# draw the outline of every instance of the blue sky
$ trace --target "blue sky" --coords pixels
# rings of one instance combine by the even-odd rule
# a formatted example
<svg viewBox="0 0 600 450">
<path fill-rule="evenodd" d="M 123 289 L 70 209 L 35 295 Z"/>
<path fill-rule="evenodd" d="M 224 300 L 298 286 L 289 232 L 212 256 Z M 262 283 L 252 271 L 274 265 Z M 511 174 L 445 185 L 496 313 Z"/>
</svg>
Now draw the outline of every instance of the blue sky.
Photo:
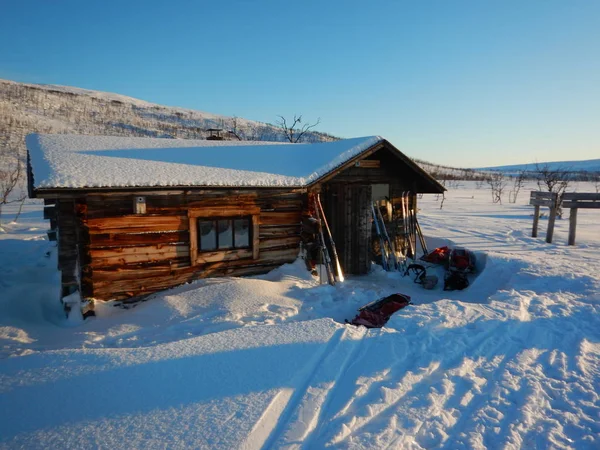
<svg viewBox="0 0 600 450">
<path fill-rule="evenodd" d="M 600 0 L 512 0 L 324 1 L 283 2 L 279 1 L 88 1 L 4 0 L 0 6 L 0 77 L 17 81 L 68 85 L 118 93 L 158 103 L 269 122 L 297 113 L 312 121 L 321 118 L 320 130 L 344 137 L 381 134 L 409 155 L 449 165 L 471 167 L 540 161 L 600 158 Z"/>
</svg>

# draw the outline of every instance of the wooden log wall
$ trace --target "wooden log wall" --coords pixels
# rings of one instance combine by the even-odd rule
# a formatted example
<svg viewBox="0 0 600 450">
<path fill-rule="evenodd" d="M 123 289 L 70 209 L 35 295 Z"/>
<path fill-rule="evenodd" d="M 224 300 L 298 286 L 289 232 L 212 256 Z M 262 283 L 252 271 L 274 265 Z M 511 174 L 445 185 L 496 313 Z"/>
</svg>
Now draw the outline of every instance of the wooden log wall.
<svg viewBox="0 0 600 450">
<path fill-rule="evenodd" d="M 133 214 L 133 197 L 145 195 L 142 191 L 129 194 L 91 194 L 86 196 L 84 205 L 80 205 L 81 229 L 79 245 L 82 271 L 82 291 L 88 296 L 101 300 L 124 299 L 143 295 L 205 277 L 220 276 L 237 276 L 264 273 L 282 264 L 295 260 L 299 252 L 301 214 L 306 207 L 306 194 L 279 190 L 231 191 L 206 190 L 176 195 L 146 195 L 146 208 L 146 214 Z M 190 240 L 188 210 L 199 209 L 209 213 L 221 209 L 245 209 L 256 206 L 260 207 L 259 222 L 259 257 L 231 260 L 225 251 L 222 259 L 204 264 L 192 264 L 190 260 Z"/>
<path fill-rule="evenodd" d="M 52 219 L 51 220 L 51 229 L 54 224 L 57 230 L 58 268 L 61 272 L 62 296 L 65 296 L 77 290 L 78 284 L 77 263 L 78 250 L 77 243 L 77 222 L 75 210 L 75 201 L 62 199 L 55 204 L 55 225 Z"/>
</svg>

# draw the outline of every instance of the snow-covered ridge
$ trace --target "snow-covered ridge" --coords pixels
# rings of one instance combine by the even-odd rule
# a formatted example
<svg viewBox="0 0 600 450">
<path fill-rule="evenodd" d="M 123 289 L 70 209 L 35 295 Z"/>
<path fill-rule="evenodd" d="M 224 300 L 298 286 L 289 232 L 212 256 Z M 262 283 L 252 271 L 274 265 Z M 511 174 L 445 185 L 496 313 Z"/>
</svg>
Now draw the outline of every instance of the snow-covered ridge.
<svg viewBox="0 0 600 450">
<path fill-rule="evenodd" d="M 510 165 L 479 168 L 475 170 L 494 171 L 511 172 L 523 170 L 528 171 L 535 171 L 537 166 L 542 167 L 546 167 L 551 170 L 557 170 L 571 172 L 587 171 L 588 172 L 600 172 L 600 159 L 592 159 L 590 160 L 562 161 L 546 162 Z"/>
<path fill-rule="evenodd" d="M 32 133 L 46 133 L 161 138 L 190 139 L 206 139 L 209 128 L 221 128 L 234 139 L 234 135 L 226 132 L 232 131 L 243 140 L 252 140 L 285 142 L 286 138 L 280 128 L 274 125 L 240 118 L 229 117 L 177 107 L 168 107 L 121 95 L 63 86 L 27 84 L 0 79 L 0 167 L 5 164 L 4 155 L 9 154 L 11 159 L 18 155 L 24 160 L 26 152 L 25 135 Z M 329 135 L 312 131 L 305 134 L 303 142 L 327 142 L 337 139 Z"/>
<path fill-rule="evenodd" d="M 377 136 L 340 140 L 326 143 L 296 144 L 270 142 L 157 139 L 122 137 L 69 135 L 44 135 L 32 134 L 27 137 L 27 146 L 29 150 L 34 177 L 34 188 L 138 187 L 171 186 L 306 186 L 384 139 Z"/>
</svg>

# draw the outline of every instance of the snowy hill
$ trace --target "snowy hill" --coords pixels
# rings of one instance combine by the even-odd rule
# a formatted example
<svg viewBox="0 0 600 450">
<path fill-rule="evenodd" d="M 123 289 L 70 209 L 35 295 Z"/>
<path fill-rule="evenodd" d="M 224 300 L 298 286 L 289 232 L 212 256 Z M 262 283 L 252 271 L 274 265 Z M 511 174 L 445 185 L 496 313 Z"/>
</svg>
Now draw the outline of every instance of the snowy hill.
<svg viewBox="0 0 600 450">
<path fill-rule="evenodd" d="M 227 131 L 233 131 L 244 140 L 286 141 L 280 128 L 274 125 L 239 118 L 227 117 L 183 108 L 162 106 L 122 95 L 63 86 L 27 84 L 0 79 L 0 156 L 4 151 L 18 149 L 20 156 L 25 154 L 25 136 L 30 133 L 48 133 L 170 138 L 185 139 L 205 139 L 208 135 L 207 128 L 221 128 Z M 331 141 L 336 139 L 324 133 L 310 132 L 305 135 L 305 142 Z"/>
<path fill-rule="evenodd" d="M 551 170 L 562 170 L 570 172 L 579 172 L 583 171 L 592 172 L 600 172 L 600 159 L 594 159 L 590 160 L 568 161 L 543 162 L 537 164 L 540 166 L 547 166 Z M 524 170 L 530 171 L 535 169 L 536 163 L 531 163 L 527 164 L 523 164 L 489 167 L 479 168 L 475 170 L 488 171 L 517 172 L 517 171 Z"/>
<path fill-rule="evenodd" d="M 49 133 L 189 139 L 204 139 L 208 136 L 207 129 L 218 128 L 234 132 L 243 140 L 253 140 L 285 142 L 285 137 L 280 128 L 274 125 L 240 118 L 222 116 L 194 110 L 158 105 L 123 95 L 64 86 L 29 84 L 0 79 L 0 159 L 4 151 L 16 149 L 22 157 L 25 153 L 25 136 L 30 133 Z M 417 164 L 438 179 L 476 179 L 479 175 L 472 169 L 462 169 L 444 166 L 415 159 Z M 322 132 L 308 132 L 302 142 L 328 142 L 338 139 Z M 230 133 L 229 138 L 237 139 Z"/>
</svg>

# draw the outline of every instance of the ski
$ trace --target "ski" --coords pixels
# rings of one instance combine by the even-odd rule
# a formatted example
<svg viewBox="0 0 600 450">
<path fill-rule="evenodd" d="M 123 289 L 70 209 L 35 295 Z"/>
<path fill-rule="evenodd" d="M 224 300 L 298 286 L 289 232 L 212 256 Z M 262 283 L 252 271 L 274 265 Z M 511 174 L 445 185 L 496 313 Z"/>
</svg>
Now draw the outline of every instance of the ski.
<svg viewBox="0 0 600 450">
<path fill-rule="evenodd" d="M 403 206 L 404 228 L 404 235 L 409 250 L 412 258 L 415 259 L 415 250 L 413 246 L 412 238 L 410 230 L 409 203 L 409 191 L 404 191 L 402 195 L 403 201 Z"/>
<path fill-rule="evenodd" d="M 382 265 L 384 270 L 388 271 L 387 258 L 386 251 L 383 238 L 378 221 L 378 218 L 375 209 L 374 202 L 371 205 L 372 214 L 376 229 L 376 233 L 379 239 L 380 243 L 380 249 L 382 261 Z"/>
<path fill-rule="evenodd" d="M 385 223 L 379 207 L 376 207 L 376 211 L 378 214 L 378 218 L 380 222 L 384 237 L 384 243 L 387 243 L 388 248 L 387 249 L 387 256 L 391 261 L 393 266 L 393 270 L 398 270 L 398 262 L 395 253 L 395 249 L 389 237 Z M 389 263 L 388 266 L 389 269 Z"/>
<path fill-rule="evenodd" d="M 416 214 L 414 208 L 414 204 L 412 201 L 412 194 L 409 192 L 407 200 L 407 205 L 409 209 L 408 215 L 409 219 L 409 229 L 411 246 L 414 250 L 412 257 L 413 261 L 416 260 L 416 228 L 415 224 Z"/>
<path fill-rule="evenodd" d="M 313 198 L 315 210 L 315 213 L 319 222 L 319 228 L 318 237 L 321 255 L 325 266 L 327 275 L 328 283 L 331 285 L 335 285 L 335 278 L 333 272 L 333 268 L 328 250 L 325 241 L 323 233 L 322 221 L 320 215 L 317 201 L 316 196 Z"/>
<path fill-rule="evenodd" d="M 316 194 L 317 204 L 318 202 L 319 211 L 325 225 L 327 233 L 330 243 L 332 250 L 333 256 L 335 261 L 337 274 L 337 281 L 342 282 L 344 281 L 344 277 L 342 269 L 339 260 L 335 243 L 325 215 L 323 207 L 320 198 L 320 194 Z"/>
<path fill-rule="evenodd" d="M 426 244 L 425 239 L 418 221 L 415 216 L 415 221 L 417 233 L 418 234 L 423 253 L 423 255 L 427 255 L 429 253 Z"/>
</svg>

